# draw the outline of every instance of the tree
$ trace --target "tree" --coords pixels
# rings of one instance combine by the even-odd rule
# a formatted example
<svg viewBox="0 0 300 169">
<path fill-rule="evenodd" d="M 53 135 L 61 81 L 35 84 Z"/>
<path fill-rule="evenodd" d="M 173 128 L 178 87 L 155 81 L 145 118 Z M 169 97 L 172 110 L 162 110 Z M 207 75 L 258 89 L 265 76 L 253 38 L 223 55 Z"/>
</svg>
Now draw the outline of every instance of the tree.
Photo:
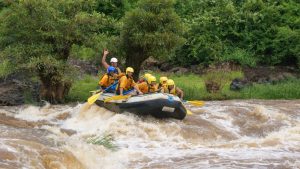
<svg viewBox="0 0 300 169">
<path fill-rule="evenodd" d="M 281 64 L 286 65 L 295 65 L 296 62 L 300 63 L 300 41 L 299 30 L 300 3 L 295 0 L 285 0 L 281 1 L 273 0 L 219 0 L 215 1 L 207 0 L 198 1 L 178 0 L 176 5 L 176 9 L 189 29 L 185 34 L 187 41 L 180 50 L 177 51 L 174 60 L 183 65 L 196 64 L 202 63 L 207 65 L 212 63 L 226 61 L 232 61 L 242 65 L 256 66 L 254 64 L 275 65 Z"/>
<path fill-rule="evenodd" d="M 9 6 L 1 11 L 0 16 L 0 60 L 3 60 L 6 65 L 10 65 L 10 72 L 21 72 L 25 70 L 31 70 L 36 73 L 40 80 L 42 85 L 41 96 L 45 99 L 51 102 L 62 102 L 64 97 L 67 93 L 72 83 L 72 77 L 74 74 L 73 66 L 68 64 L 68 60 L 71 56 L 72 46 L 76 45 L 83 46 L 93 46 L 99 38 L 97 37 L 105 36 L 107 30 L 111 30 L 114 24 L 114 20 L 102 14 L 95 11 L 97 4 L 95 0 L 75 0 L 71 1 L 65 0 L 21 0 L 19 1 L 12 1 Z"/>
<path fill-rule="evenodd" d="M 135 70 L 135 78 L 137 78 L 139 74 L 141 65 L 144 60 L 151 56 L 158 58 L 164 58 L 173 54 L 176 48 L 183 44 L 184 40 L 181 35 L 183 32 L 183 27 L 180 20 L 179 16 L 175 12 L 173 6 L 174 3 L 173 0 L 141 0 L 138 4 L 136 8 L 131 11 L 126 13 L 123 22 L 124 24 L 121 30 L 120 43 L 125 53 L 126 62 L 126 66 L 132 66 Z"/>
</svg>

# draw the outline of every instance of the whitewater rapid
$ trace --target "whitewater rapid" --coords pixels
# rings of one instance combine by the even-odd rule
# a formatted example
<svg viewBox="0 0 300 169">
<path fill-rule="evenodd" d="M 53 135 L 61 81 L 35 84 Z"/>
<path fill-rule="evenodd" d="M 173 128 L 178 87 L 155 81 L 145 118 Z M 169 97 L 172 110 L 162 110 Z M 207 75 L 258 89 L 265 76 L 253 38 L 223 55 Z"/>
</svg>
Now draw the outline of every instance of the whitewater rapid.
<svg viewBox="0 0 300 169">
<path fill-rule="evenodd" d="M 208 102 L 202 107 L 194 107 L 190 105 L 185 105 L 194 113 L 181 121 L 173 119 L 158 120 L 152 117 L 140 117 L 129 113 L 117 114 L 95 105 L 82 104 L 58 106 L 48 104 L 43 107 L 28 105 L 13 107 L 0 107 L 0 168 L 62 168 L 95 169 L 156 168 L 166 169 L 223 168 L 300 168 L 300 100 L 288 101 L 272 101 L 250 100 L 245 101 L 233 100 L 231 101 L 218 101 Z M 87 142 L 89 137 L 111 135 L 114 139 L 113 143 L 119 147 L 115 150 L 111 150 L 101 145 L 95 145 Z"/>
</svg>

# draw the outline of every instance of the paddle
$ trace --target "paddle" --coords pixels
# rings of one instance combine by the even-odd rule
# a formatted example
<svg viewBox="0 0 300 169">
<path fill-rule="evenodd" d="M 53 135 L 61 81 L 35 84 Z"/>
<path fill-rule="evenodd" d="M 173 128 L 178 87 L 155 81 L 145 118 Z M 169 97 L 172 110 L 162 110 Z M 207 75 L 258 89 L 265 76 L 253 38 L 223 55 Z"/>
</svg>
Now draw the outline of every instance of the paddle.
<svg viewBox="0 0 300 169">
<path fill-rule="evenodd" d="M 118 84 L 118 81 L 115 82 L 115 83 L 108 87 L 104 90 L 103 91 L 92 96 L 87 99 L 89 100 L 87 100 L 90 105 L 94 103 L 99 97 L 103 92 L 105 92 L 113 87 L 117 84 Z"/>
<path fill-rule="evenodd" d="M 104 103 L 114 100 L 119 100 L 126 99 L 132 96 L 130 95 L 126 95 L 130 93 L 135 89 L 130 89 L 132 90 L 125 91 L 123 94 L 125 95 L 118 95 L 107 98 L 104 100 Z"/>
<path fill-rule="evenodd" d="M 191 104 L 195 106 L 202 106 L 206 103 L 203 101 L 195 100 L 191 101 L 183 100 L 183 102 Z"/>
<path fill-rule="evenodd" d="M 203 101 L 194 100 L 192 101 L 186 101 L 186 102 L 191 104 L 195 106 L 202 106 L 206 103 Z"/>
<path fill-rule="evenodd" d="M 109 102 L 113 100 L 121 100 L 126 99 L 132 96 L 130 95 L 115 95 L 117 96 L 113 96 L 105 99 L 104 102 L 104 103 Z"/>
<path fill-rule="evenodd" d="M 90 105 L 94 103 L 99 97 L 103 92 L 104 91 L 101 92 L 96 94 L 88 98 L 88 100 L 87 100 Z"/>
<path fill-rule="evenodd" d="M 204 101 L 200 101 L 196 100 L 190 101 L 183 100 L 183 102 L 189 103 L 195 106 L 203 106 L 205 104 Z M 188 115 L 192 115 L 193 113 L 185 107 L 186 110 Z"/>
<path fill-rule="evenodd" d="M 186 107 L 187 115 L 192 115 L 193 114 L 190 110 L 189 111 Z"/>
</svg>

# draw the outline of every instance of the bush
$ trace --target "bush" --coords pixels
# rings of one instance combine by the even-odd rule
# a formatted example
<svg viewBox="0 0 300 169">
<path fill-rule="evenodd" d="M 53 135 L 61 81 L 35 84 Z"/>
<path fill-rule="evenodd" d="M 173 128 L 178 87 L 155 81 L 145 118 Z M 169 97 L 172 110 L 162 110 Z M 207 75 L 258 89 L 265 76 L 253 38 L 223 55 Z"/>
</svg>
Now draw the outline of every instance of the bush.
<svg viewBox="0 0 300 169">
<path fill-rule="evenodd" d="M 1 64 L 0 62 L 0 78 L 1 78 L 5 77 L 4 78 L 11 73 L 12 73 L 12 69 L 10 64 L 8 60 L 3 60 Z"/>
<path fill-rule="evenodd" d="M 294 65 L 299 62 L 300 48 L 300 38 L 299 15 L 300 3 L 295 0 L 282 1 L 272 0 L 248 0 L 244 1 L 226 0 L 220 0 L 216 1 L 206 0 L 197 1 L 177 0 L 176 9 L 189 29 L 185 34 L 187 41 L 183 47 L 177 51 L 174 60 L 181 65 L 198 64 L 202 63 L 208 65 L 215 62 L 226 61 L 233 61 L 242 65 L 255 66 L 256 63 L 261 64 L 274 65 L 278 64 L 287 65 Z"/>
<path fill-rule="evenodd" d="M 222 70 L 212 70 L 203 76 L 204 82 L 205 80 L 205 85 L 207 92 L 212 93 L 216 93 L 222 90 L 225 84 L 226 84 L 232 81 L 234 78 L 241 77 L 243 76 L 241 72 L 230 72 Z"/>
<path fill-rule="evenodd" d="M 242 66 L 246 66 L 255 67 L 257 63 L 257 59 L 254 57 L 252 53 L 245 50 L 245 49 L 236 48 L 234 49 L 230 49 L 225 52 L 224 56 L 220 58 L 221 61 L 228 62 L 233 62 Z"/>
</svg>

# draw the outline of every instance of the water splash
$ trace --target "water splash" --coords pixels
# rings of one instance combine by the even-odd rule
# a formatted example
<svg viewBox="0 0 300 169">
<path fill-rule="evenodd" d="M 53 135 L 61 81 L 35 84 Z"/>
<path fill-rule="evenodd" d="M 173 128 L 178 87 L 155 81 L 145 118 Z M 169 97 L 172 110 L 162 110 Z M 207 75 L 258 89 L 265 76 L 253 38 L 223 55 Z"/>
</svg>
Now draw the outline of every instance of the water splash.
<svg viewBox="0 0 300 169">
<path fill-rule="evenodd" d="M 251 100 L 249 101 L 234 101 L 208 102 L 205 107 L 198 108 L 190 106 L 194 114 L 181 121 L 170 119 L 160 120 L 149 117 L 139 117 L 130 113 L 118 114 L 94 105 L 80 104 L 73 106 L 59 106 L 47 105 L 43 107 L 28 106 L 14 107 L 3 107 L 0 111 L 1 118 L 0 123 L 0 168 L 92 168 L 213 168 L 299 168 L 300 150 L 300 101 L 263 101 Z M 94 136 L 101 136 L 105 134 L 111 134 L 120 149 L 114 152 L 100 145 L 87 144 L 87 138 Z"/>
</svg>

